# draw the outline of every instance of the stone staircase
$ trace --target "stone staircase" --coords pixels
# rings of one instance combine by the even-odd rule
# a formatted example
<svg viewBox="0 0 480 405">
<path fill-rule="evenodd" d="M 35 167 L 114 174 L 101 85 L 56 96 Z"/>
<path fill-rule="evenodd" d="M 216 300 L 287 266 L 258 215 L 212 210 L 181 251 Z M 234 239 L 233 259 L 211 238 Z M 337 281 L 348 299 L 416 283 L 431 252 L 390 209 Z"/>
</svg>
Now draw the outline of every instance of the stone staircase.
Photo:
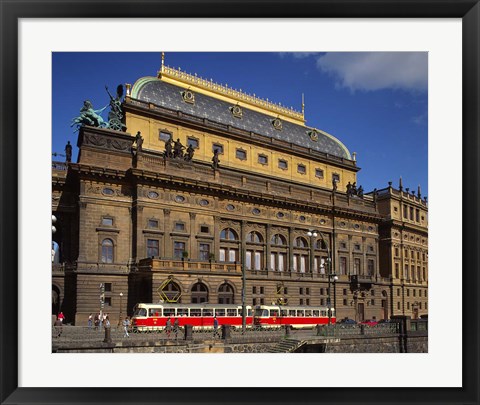
<svg viewBox="0 0 480 405">
<path fill-rule="evenodd" d="M 293 339 L 288 338 L 288 339 L 283 340 L 278 343 L 274 346 L 268 350 L 268 353 L 289 353 L 293 352 L 297 349 L 307 343 L 304 341 Z"/>
</svg>

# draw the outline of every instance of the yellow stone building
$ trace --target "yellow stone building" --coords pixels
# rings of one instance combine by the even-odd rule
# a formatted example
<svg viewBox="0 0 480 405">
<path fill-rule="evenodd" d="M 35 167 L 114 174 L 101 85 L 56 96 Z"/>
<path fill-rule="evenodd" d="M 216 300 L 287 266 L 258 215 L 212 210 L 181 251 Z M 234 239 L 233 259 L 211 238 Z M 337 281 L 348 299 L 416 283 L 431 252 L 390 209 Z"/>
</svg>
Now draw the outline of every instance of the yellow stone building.
<svg viewBox="0 0 480 405">
<path fill-rule="evenodd" d="M 340 318 L 347 317 L 359 320 L 387 318 L 394 314 L 417 316 L 427 314 L 427 203 L 416 196 L 390 188 L 366 194 L 356 183 L 356 174 L 360 169 L 344 143 L 324 131 L 306 126 L 303 108 L 300 112 L 168 67 L 163 64 L 157 76 L 141 78 L 133 86 L 129 85 L 122 107 L 126 132 L 87 126 L 81 128 L 78 141 L 79 157 L 76 163 L 54 164 L 52 204 L 59 231 L 53 236 L 60 247 L 60 260 L 53 265 L 52 294 L 57 297 L 52 307 L 53 314 L 61 308 L 71 323 L 84 324 L 89 314 L 103 310 L 115 318 L 131 312 L 135 303 L 159 301 L 242 303 L 243 296 L 247 305 L 279 303 L 297 305 L 328 305 L 328 299 Z M 405 205 L 408 218 L 401 217 Z"/>
</svg>

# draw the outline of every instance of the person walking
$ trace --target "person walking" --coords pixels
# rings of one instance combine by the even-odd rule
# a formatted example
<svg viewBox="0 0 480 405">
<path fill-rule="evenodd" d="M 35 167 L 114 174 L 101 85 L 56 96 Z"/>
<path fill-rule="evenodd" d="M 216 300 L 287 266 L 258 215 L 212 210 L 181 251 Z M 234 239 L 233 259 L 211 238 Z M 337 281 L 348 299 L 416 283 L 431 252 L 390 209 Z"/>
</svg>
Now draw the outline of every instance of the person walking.
<svg viewBox="0 0 480 405">
<path fill-rule="evenodd" d="M 170 338 L 171 328 L 171 320 L 169 316 L 166 322 L 166 326 L 165 329 L 167 337 L 168 338 Z"/>
<path fill-rule="evenodd" d="M 88 319 L 88 328 L 91 329 L 93 325 L 93 318 L 92 313 L 90 313 Z"/>
<path fill-rule="evenodd" d="M 213 323 L 214 332 L 213 336 L 214 338 L 216 337 L 220 337 L 219 333 L 218 332 L 218 328 L 219 324 L 217 319 L 215 315 Z"/>
<path fill-rule="evenodd" d="M 65 317 L 64 315 L 63 312 L 60 312 L 58 315 L 58 318 L 63 324 Z"/>
<path fill-rule="evenodd" d="M 173 326 L 173 330 L 175 335 L 175 339 L 177 339 L 179 330 L 179 322 L 178 318 L 175 318 Z"/>
<path fill-rule="evenodd" d="M 129 337 L 128 329 L 130 325 L 130 321 L 128 317 L 128 315 L 123 322 L 124 333 L 124 337 Z"/>
</svg>

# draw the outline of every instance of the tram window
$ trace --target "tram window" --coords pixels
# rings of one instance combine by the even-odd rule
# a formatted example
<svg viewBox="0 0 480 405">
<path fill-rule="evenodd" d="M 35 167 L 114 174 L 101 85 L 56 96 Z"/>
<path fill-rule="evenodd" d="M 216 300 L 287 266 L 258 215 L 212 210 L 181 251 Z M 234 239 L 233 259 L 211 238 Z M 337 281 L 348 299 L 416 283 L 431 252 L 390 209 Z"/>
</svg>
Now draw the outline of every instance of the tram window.
<svg viewBox="0 0 480 405">
<path fill-rule="evenodd" d="M 271 310 L 270 311 L 270 315 L 273 316 L 279 316 L 279 310 L 277 309 L 273 309 Z"/>
<path fill-rule="evenodd" d="M 204 318 L 206 316 L 213 316 L 213 309 L 203 309 L 203 314 Z"/>
<path fill-rule="evenodd" d="M 149 316 L 161 316 L 162 312 L 160 308 L 151 308 L 149 311 Z"/>
<path fill-rule="evenodd" d="M 253 311 L 251 310 L 253 309 L 249 308 L 247 310 L 247 316 L 252 316 Z"/>
<path fill-rule="evenodd" d="M 318 317 L 319 315 L 319 310 L 313 310 L 313 315 L 314 317 Z"/>
<path fill-rule="evenodd" d="M 134 316 L 147 316 L 147 310 L 144 308 L 137 308 L 135 312 Z"/>
<path fill-rule="evenodd" d="M 171 316 L 175 316 L 175 308 L 164 308 L 163 313 L 165 317 Z"/>
<path fill-rule="evenodd" d="M 295 317 L 296 315 L 296 310 L 289 310 L 289 316 Z"/>
<path fill-rule="evenodd" d="M 177 308 L 177 316 L 188 316 L 188 308 Z"/>
<path fill-rule="evenodd" d="M 327 314 L 325 310 L 322 310 L 321 312 L 321 316 L 326 316 Z"/>
<path fill-rule="evenodd" d="M 225 309 L 215 309 L 215 316 L 217 316 L 224 317 L 225 315 Z"/>
<path fill-rule="evenodd" d="M 297 316 L 302 317 L 304 316 L 305 311 L 303 310 L 297 310 Z"/>
<path fill-rule="evenodd" d="M 310 317 L 312 316 L 312 311 L 310 310 L 305 310 L 305 316 Z"/>
<path fill-rule="evenodd" d="M 281 310 L 281 316 L 287 316 L 288 315 L 288 311 L 286 310 Z"/>
<path fill-rule="evenodd" d="M 227 309 L 227 316 L 237 316 L 237 309 Z"/>
<path fill-rule="evenodd" d="M 201 309 L 190 309 L 190 316 L 194 317 L 199 316 L 201 316 Z"/>
</svg>

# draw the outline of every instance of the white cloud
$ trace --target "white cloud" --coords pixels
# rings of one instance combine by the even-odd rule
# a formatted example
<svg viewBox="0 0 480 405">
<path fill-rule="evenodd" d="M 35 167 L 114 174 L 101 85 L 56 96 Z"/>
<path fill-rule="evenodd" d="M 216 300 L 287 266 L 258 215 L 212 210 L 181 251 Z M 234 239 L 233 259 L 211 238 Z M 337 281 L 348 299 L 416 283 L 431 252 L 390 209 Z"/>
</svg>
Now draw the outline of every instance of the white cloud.
<svg viewBox="0 0 480 405">
<path fill-rule="evenodd" d="M 338 52 L 321 55 L 317 60 L 317 66 L 320 70 L 334 75 L 338 79 L 337 86 L 348 88 L 352 91 L 358 90 L 371 91 L 383 89 L 401 89 L 417 91 L 427 89 L 428 80 L 427 57 L 427 52 L 357 52 L 349 53 Z"/>
</svg>

